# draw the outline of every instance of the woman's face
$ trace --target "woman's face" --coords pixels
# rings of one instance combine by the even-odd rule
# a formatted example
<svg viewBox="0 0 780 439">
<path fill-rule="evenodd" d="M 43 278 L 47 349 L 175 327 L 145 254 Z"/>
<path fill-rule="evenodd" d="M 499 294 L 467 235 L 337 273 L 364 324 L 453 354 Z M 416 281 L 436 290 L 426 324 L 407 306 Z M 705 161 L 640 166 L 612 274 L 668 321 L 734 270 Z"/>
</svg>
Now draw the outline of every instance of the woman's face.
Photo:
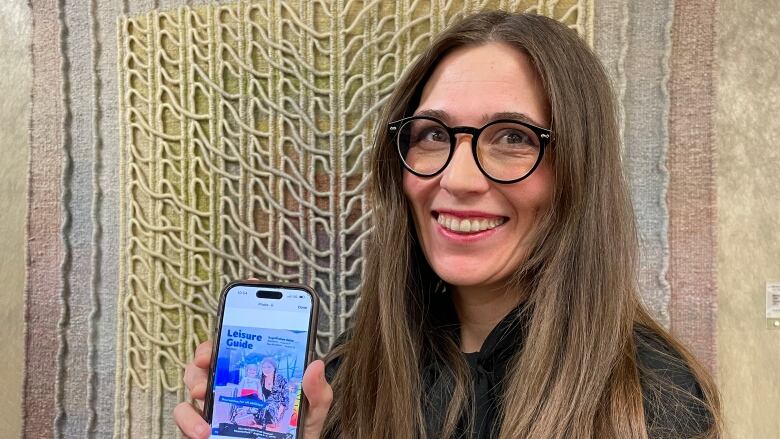
<svg viewBox="0 0 780 439">
<path fill-rule="evenodd" d="M 499 288 L 527 256 L 532 237 L 544 213 L 550 206 L 553 182 L 549 150 L 538 168 L 526 179 L 514 184 L 501 184 L 491 181 L 481 173 L 472 155 L 470 135 L 460 133 L 452 160 L 442 173 L 432 178 L 420 178 L 405 170 L 402 187 L 412 206 L 414 219 L 423 251 L 433 270 L 446 282 L 455 287 Z M 503 43 L 488 44 L 457 49 L 441 60 L 423 89 L 419 106 L 413 114 L 434 114 L 449 126 L 470 126 L 478 128 L 499 117 L 499 113 L 521 113 L 532 123 L 542 127 L 550 127 L 549 105 L 538 77 L 525 54 Z M 500 223 L 496 227 L 479 232 L 467 233 L 452 230 L 438 222 L 441 215 L 461 220 L 486 220 L 488 226 Z"/>
<path fill-rule="evenodd" d="M 269 362 L 267 362 L 262 364 L 262 371 L 265 376 L 269 376 L 273 374 L 275 370 L 274 366 Z"/>
</svg>

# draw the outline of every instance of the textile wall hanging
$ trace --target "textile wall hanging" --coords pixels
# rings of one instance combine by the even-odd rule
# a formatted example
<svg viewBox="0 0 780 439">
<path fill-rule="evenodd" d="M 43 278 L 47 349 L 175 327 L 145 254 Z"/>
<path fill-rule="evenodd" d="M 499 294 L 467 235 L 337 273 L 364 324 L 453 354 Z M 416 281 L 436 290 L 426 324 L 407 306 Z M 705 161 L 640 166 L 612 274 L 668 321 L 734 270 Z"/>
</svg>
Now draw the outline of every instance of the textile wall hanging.
<svg viewBox="0 0 780 439">
<path fill-rule="evenodd" d="M 322 298 L 317 350 L 321 355 L 348 325 L 359 296 L 362 252 L 372 213 L 363 200 L 364 166 L 382 106 L 399 75 L 435 33 L 466 12 L 495 8 L 542 13 L 567 23 L 594 47 L 614 78 L 621 105 L 625 151 L 642 237 L 642 294 L 655 314 L 695 346 L 704 361 L 714 367 L 712 351 L 714 289 L 705 289 L 714 276 L 707 253 L 715 241 L 686 241 L 677 253 L 675 236 L 710 236 L 710 152 L 705 147 L 681 169 L 665 167 L 678 148 L 679 123 L 699 113 L 670 118 L 682 98 L 700 103 L 705 115 L 712 96 L 688 91 L 692 82 L 705 81 L 694 64 L 677 60 L 674 50 L 692 50 L 677 36 L 677 20 L 704 22 L 696 30 L 709 45 L 712 35 L 700 8 L 672 8 L 672 0 L 625 4 L 613 1 L 459 1 L 409 2 L 251 1 L 210 3 L 178 1 L 80 3 L 33 1 L 33 86 L 27 303 L 27 344 L 25 392 L 25 435 L 31 437 L 177 437 L 169 416 L 174 405 L 186 397 L 181 381 L 183 365 L 211 331 L 218 293 L 227 280 L 249 276 L 313 284 Z M 701 225 L 686 220 L 685 201 L 674 197 L 676 184 L 702 188 Z M 702 282 L 689 286 L 692 266 Z M 676 67 L 694 72 L 676 77 Z M 692 319 L 688 313 L 707 311 Z"/>
</svg>

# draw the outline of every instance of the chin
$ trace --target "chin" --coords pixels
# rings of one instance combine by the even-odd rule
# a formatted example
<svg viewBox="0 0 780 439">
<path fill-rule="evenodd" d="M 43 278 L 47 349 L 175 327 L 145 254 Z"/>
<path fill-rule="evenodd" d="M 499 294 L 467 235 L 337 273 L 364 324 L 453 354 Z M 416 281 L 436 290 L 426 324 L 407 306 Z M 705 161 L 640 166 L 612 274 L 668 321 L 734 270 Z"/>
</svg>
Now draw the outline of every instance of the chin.
<svg viewBox="0 0 780 439">
<path fill-rule="evenodd" d="M 444 270 L 435 270 L 436 272 L 443 281 L 449 285 L 465 287 L 484 285 L 488 283 L 488 276 L 484 276 L 469 270 L 469 269 L 460 270 L 460 271 L 449 268 Z"/>
</svg>

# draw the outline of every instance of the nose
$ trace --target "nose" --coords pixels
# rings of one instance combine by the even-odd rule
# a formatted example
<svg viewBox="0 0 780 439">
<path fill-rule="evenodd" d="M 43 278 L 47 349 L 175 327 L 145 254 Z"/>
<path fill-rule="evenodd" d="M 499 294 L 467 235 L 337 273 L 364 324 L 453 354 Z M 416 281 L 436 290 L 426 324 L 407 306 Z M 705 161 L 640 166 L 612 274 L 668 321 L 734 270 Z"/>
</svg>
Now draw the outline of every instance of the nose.
<svg viewBox="0 0 780 439">
<path fill-rule="evenodd" d="M 471 193 L 482 193 L 489 189 L 490 184 L 488 180 L 478 167 L 472 152 L 472 147 L 471 142 L 472 136 L 468 134 L 459 134 L 456 143 L 452 159 L 442 173 L 440 184 L 441 187 L 454 195 L 461 195 Z"/>
</svg>

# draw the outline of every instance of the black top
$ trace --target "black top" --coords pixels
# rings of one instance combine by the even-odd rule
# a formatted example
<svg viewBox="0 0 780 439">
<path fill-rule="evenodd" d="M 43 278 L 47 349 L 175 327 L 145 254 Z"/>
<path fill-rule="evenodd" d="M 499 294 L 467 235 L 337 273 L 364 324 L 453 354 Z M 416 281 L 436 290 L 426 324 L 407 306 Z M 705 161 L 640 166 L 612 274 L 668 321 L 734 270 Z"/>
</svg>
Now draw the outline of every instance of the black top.
<svg viewBox="0 0 780 439">
<path fill-rule="evenodd" d="M 643 392 L 643 401 L 649 439 L 673 438 L 678 439 L 695 437 L 706 431 L 711 423 L 711 414 L 701 401 L 703 397 L 701 389 L 694 377 L 679 355 L 657 336 L 646 328 L 635 328 L 635 334 L 640 380 Z M 468 431 L 468 420 L 464 414 L 460 421 L 457 435 L 464 438 L 495 438 L 500 424 L 502 381 L 505 376 L 509 360 L 522 346 L 525 334 L 528 313 L 519 308 L 505 317 L 491 332 L 485 340 L 479 352 L 463 354 L 471 372 L 474 387 L 475 415 L 473 432 Z M 428 389 L 424 404 L 425 418 L 429 423 L 426 427 L 429 437 L 438 437 L 448 402 L 448 378 L 436 364 L 426 364 L 422 372 L 424 388 Z M 336 359 L 326 365 L 326 377 L 330 382 L 335 375 L 340 362 Z M 348 337 L 345 333 L 336 343 L 340 344 Z M 458 336 L 457 323 L 453 327 L 453 336 Z"/>
<path fill-rule="evenodd" d="M 265 380 L 263 380 L 262 391 L 263 394 L 266 399 L 270 397 L 273 392 L 272 393 L 272 389 L 268 389 L 266 386 Z"/>
</svg>

